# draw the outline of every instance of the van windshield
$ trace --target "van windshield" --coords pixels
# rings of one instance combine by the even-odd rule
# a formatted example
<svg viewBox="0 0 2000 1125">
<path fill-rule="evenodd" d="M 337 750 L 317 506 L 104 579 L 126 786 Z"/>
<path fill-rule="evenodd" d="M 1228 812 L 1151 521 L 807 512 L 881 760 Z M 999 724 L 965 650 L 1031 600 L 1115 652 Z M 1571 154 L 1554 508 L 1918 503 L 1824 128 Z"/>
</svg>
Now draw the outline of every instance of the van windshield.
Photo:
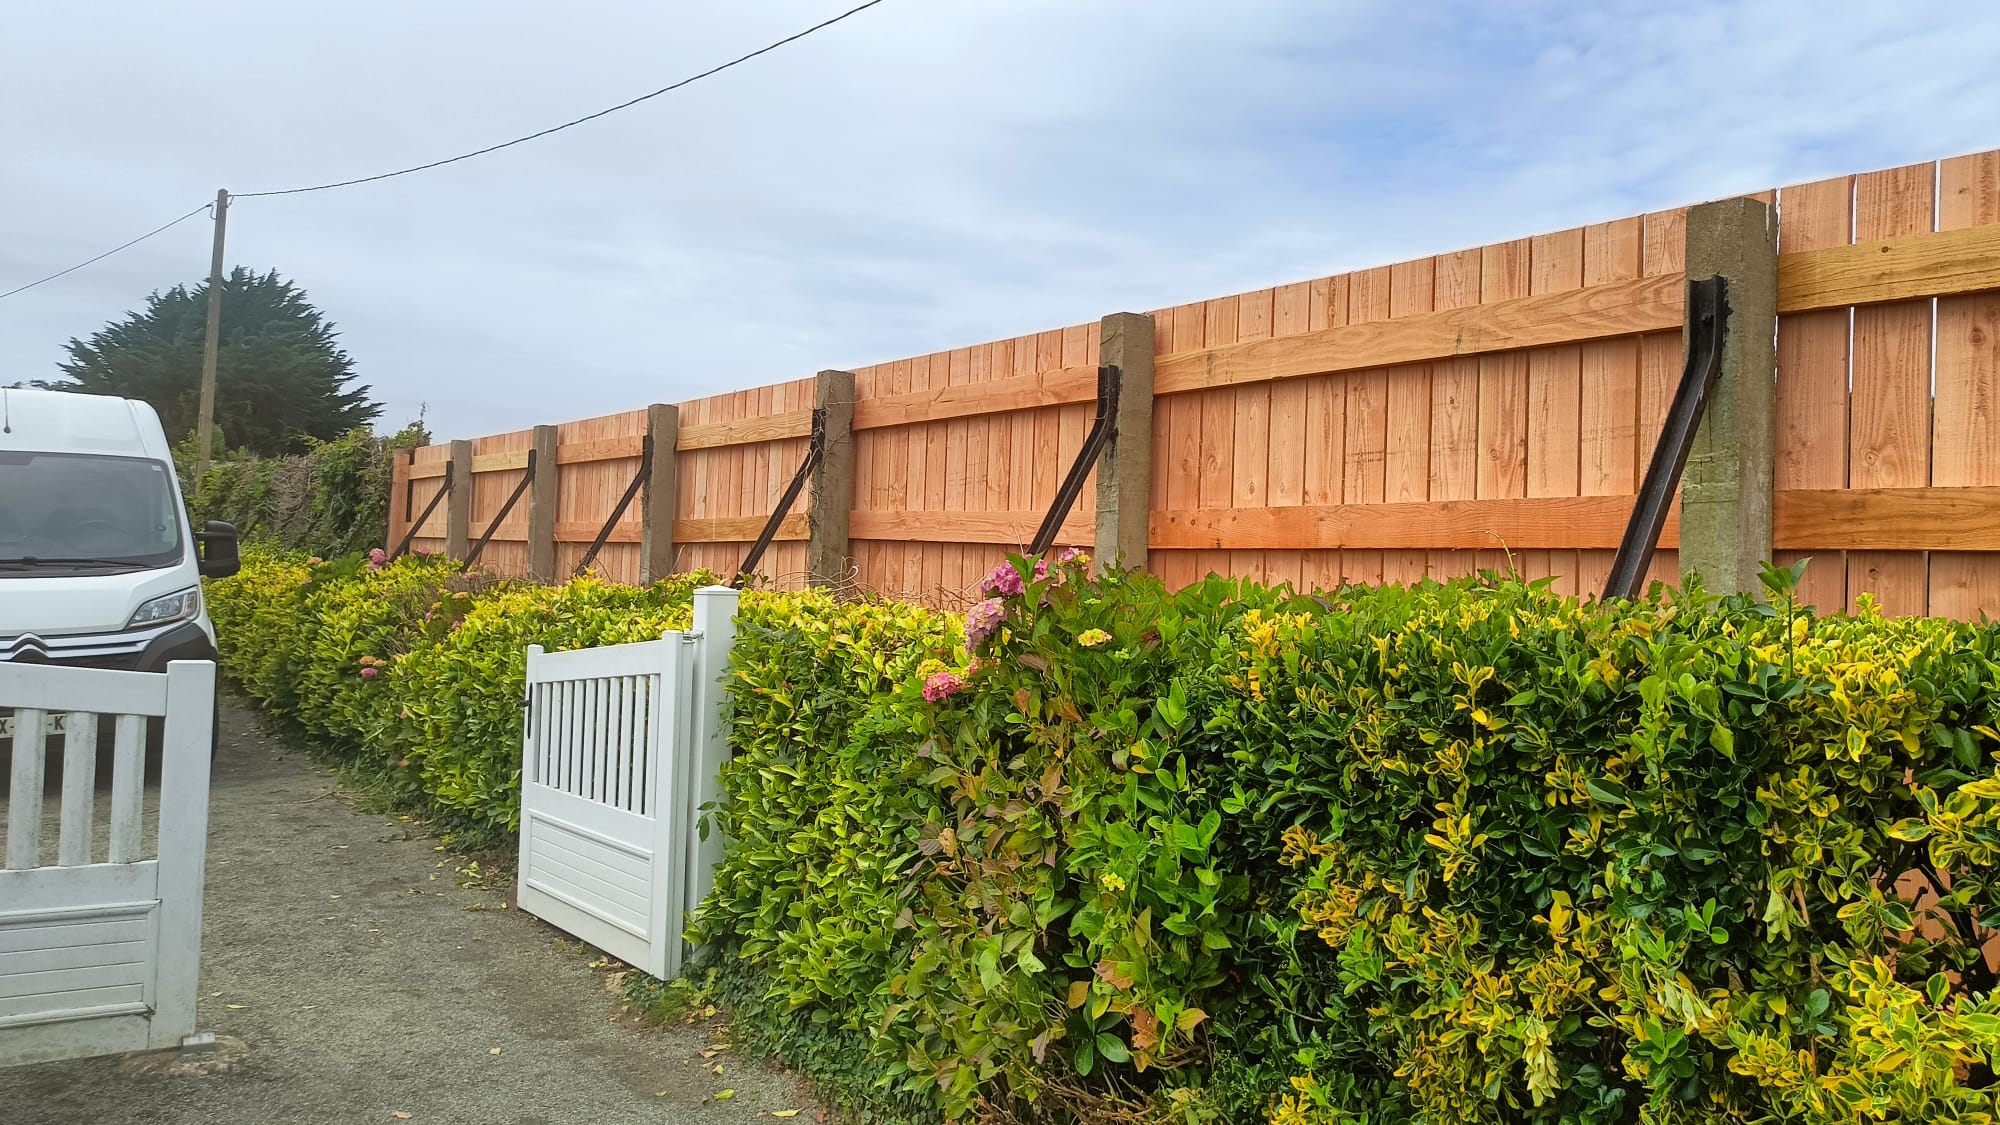
<svg viewBox="0 0 2000 1125">
<path fill-rule="evenodd" d="M 169 566 L 182 561 L 181 513 L 164 464 L 146 459 L 61 453 L 0 451 L 0 577 L 50 577 Z"/>
</svg>

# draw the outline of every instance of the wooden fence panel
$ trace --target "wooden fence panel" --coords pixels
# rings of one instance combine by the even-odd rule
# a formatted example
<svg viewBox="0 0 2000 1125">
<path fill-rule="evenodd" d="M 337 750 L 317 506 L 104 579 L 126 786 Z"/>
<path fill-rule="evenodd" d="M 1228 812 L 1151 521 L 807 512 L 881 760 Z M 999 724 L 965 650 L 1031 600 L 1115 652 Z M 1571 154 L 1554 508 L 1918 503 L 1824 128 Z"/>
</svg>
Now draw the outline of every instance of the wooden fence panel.
<svg viewBox="0 0 2000 1125">
<path fill-rule="evenodd" d="M 1441 578 L 1507 567 L 1587 597 L 1599 589 L 1680 376 L 1687 209 L 1676 209 L 1156 310 L 1151 567 L 1174 587 L 1214 572 L 1310 587 Z M 1803 596 L 1829 611 L 1871 592 L 1889 613 L 2000 614 L 2000 152 L 1987 153 L 1760 192 L 1777 207 L 1780 240 L 1774 546 L 1779 563 L 1813 555 Z M 1090 323 L 856 369 L 851 584 L 882 593 L 962 606 L 997 560 L 1027 543 L 1091 424 L 1100 327 Z M 682 403 L 676 566 L 731 573 L 804 455 L 815 382 L 807 378 Z M 558 565 L 572 566 L 635 472 L 644 411 L 562 426 Z M 468 501 L 476 537 L 514 486 L 531 431 L 477 439 Z M 394 533 L 438 490 L 450 449 L 439 444 L 399 466 Z M 789 522 L 760 569 L 784 587 L 804 581 L 804 518 Z M 611 578 L 637 577 L 637 510 L 615 532 L 599 566 Z M 484 560 L 505 573 L 525 569 L 525 511 L 501 528 Z M 1095 514 L 1091 480 L 1057 543 L 1088 546 Z M 1677 531 L 1671 517 L 1651 577 L 1678 580 Z M 414 542 L 442 548 L 441 512 Z"/>
<path fill-rule="evenodd" d="M 425 510 L 444 488 L 444 470 L 450 459 L 449 444 L 441 444 L 418 449 L 413 452 L 410 474 L 410 502 L 407 509 L 411 523 L 419 532 L 410 541 L 410 550 L 437 553 L 445 550 L 447 498 L 439 502 L 427 519 L 423 518 Z M 392 549 L 407 531 L 407 527 L 400 531 L 389 545 Z"/>
<path fill-rule="evenodd" d="M 534 431 L 530 429 L 474 439 L 469 541 L 476 543 L 487 531 L 527 472 L 525 467 L 494 468 L 494 463 L 512 464 L 534 446 Z M 501 575 L 519 576 L 527 574 L 528 500 L 525 492 L 497 528 L 478 561 Z M 555 465 L 537 471 L 555 471 Z"/>
</svg>

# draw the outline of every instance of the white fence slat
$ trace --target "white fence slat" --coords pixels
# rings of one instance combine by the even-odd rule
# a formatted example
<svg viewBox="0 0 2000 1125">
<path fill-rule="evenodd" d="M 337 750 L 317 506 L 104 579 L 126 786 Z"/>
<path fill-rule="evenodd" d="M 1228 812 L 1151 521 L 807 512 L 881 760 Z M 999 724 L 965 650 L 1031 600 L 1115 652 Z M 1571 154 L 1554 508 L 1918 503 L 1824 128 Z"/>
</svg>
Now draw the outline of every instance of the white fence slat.
<svg viewBox="0 0 2000 1125">
<path fill-rule="evenodd" d="M 545 776 L 542 764 L 543 739 L 539 736 L 546 711 L 544 696 L 546 688 L 539 680 L 537 673 L 545 650 L 542 645 L 529 645 L 527 649 L 525 685 L 524 746 L 531 748 L 529 753 L 524 756 L 522 781 L 524 786 L 541 782 Z"/>
<path fill-rule="evenodd" d="M 98 719 L 96 713 L 76 712 L 68 714 L 65 726 L 61 809 L 58 844 L 58 864 L 67 868 L 91 863 Z"/>
<path fill-rule="evenodd" d="M 115 720 L 108 861 L 114 864 L 128 863 L 142 858 L 144 852 L 143 835 L 144 755 L 147 719 L 138 715 L 119 715 Z"/>
<path fill-rule="evenodd" d="M 173 661 L 168 666 L 160 797 L 159 880 L 159 948 L 151 1039 L 154 1047 L 173 1046 L 194 1030 L 198 975 L 216 666 L 208 661 Z"/>
<path fill-rule="evenodd" d="M 6 866 L 15 869 L 32 869 L 40 866 L 39 854 L 45 769 L 44 714 L 41 709 L 17 706 L 14 711 L 14 727 Z"/>
</svg>

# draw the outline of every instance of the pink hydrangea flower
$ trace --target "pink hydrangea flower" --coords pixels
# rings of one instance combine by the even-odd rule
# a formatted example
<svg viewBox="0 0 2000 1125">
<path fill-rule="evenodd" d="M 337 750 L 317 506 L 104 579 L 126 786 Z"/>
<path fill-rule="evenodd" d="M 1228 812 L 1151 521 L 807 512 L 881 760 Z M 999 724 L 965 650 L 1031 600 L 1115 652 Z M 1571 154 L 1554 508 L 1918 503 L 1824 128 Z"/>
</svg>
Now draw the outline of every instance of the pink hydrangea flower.
<svg viewBox="0 0 2000 1125">
<path fill-rule="evenodd" d="M 368 553 L 368 557 L 371 564 L 378 566 L 384 565 L 388 560 L 386 552 L 381 548 L 373 548 Z"/>
<path fill-rule="evenodd" d="M 1033 571 L 1035 579 L 1039 580 L 1047 578 L 1049 571 L 1049 565 L 1048 561 L 1045 557 L 1036 559 Z"/>
<path fill-rule="evenodd" d="M 965 627 L 968 649 L 975 649 L 998 631 L 1005 618 L 1005 606 L 999 598 L 990 598 L 975 605 L 968 614 Z"/>
<path fill-rule="evenodd" d="M 959 676 L 949 672 L 940 672 L 931 676 L 926 682 L 922 692 L 924 699 L 933 704 L 941 702 L 966 687 L 965 681 Z"/>
<path fill-rule="evenodd" d="M 373 666 L 364 666 L 359 671 L 360 678 L 371 679 L 375 678 L 380 674 L 379 669 Z"/>
<path fill-rule="evenodd" d="M 1068 564 L 1074 562 L 1088 562 L 1088 556 L 1083 550 L 1073 547 L 1063 549 L 1057 560 L 1059 564 Z"/>
<path fill-rule="evenodd" d="M 1011 564 L 1003 562 L 995 567 L 982 583 L 982 591 L 990 596 L 1013 596 L 1021 594 L 1024 590 L 1024 583 L 1020 575 Z"/>
</svg>

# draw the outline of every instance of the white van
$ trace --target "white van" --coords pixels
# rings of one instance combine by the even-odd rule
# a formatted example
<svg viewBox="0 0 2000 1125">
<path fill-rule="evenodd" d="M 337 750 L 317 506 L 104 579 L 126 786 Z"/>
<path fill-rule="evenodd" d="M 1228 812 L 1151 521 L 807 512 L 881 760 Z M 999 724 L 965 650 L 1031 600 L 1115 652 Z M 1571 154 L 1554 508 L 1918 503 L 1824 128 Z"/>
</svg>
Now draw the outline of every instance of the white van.
<svg viewBox="0 0 2000 1125">
<path fill-rule="evenodd" d="M 233 575 L 239 566 L 236 530 L 214 521 L 198 532 L 191 529 L 162 427 L 154 410 L 144 402 L 101 396 L 0 387 L 0 660 L 162 672 L 173 659 L 215 659 L 215 636 L 203 604 L 199 578 Z"/>
</svg>

